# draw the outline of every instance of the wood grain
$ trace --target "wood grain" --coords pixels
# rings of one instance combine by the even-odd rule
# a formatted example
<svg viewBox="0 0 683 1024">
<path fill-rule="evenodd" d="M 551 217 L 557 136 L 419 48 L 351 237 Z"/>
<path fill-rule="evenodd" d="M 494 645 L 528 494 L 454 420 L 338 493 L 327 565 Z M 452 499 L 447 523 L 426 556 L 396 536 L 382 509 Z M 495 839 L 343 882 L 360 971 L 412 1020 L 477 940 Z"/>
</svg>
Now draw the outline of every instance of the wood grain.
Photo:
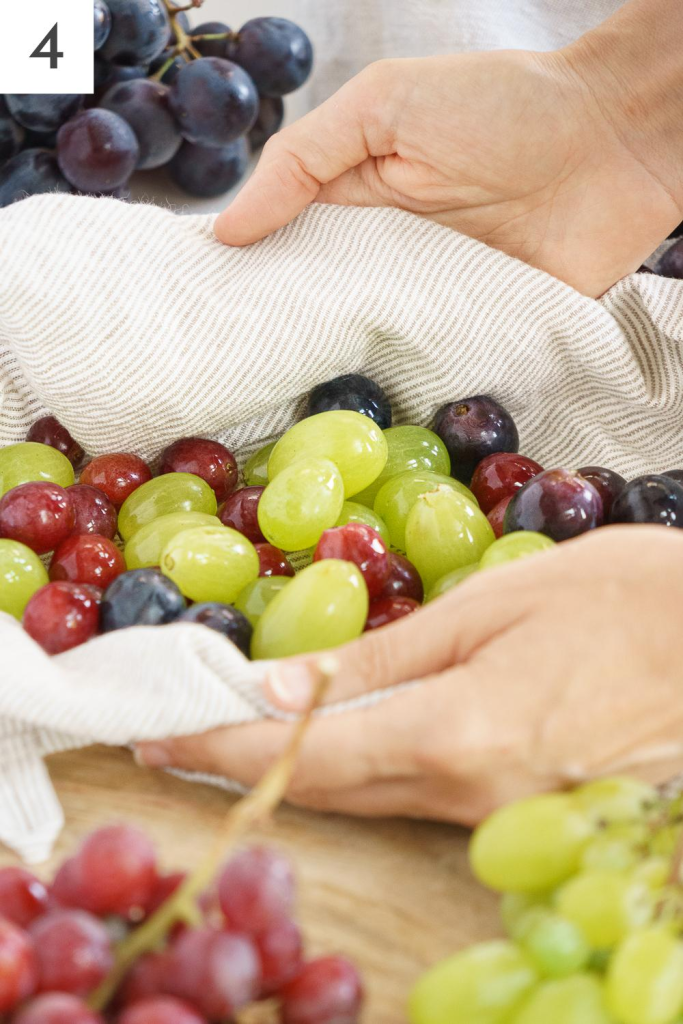
<svg viewBox="0 0 683 1024">
<path fill-rule="evenodd" d="M 300 913 L 310 953 L 337 952 L 351 956 L 362 969 L 368 990 L 364 1024 L 404 1024 L 404 1005 L 411 985 L 426 967 L 466 944 L 498 934 L 495 899 L 472 880 L 466 858 L 467 834 L 459 829 L 430 823 L 397 820 L 369 821 L 307 812 L 284 806 L 270 832 L 255 835 L 286 848 L 298 867 L 300 883 Z M 170 869 L 194 865 L 234 797 L 212 787 L 184 782 L 167 775 L 138 768 L 127 751 L 99 747 L 49 758 L 50 769 L 68 820 L 52 862 L 39 872 L 47 876 L 87 832 L 112 821 L 127 820 L 145 829 L 158 844 L 162 863 Z M 0 849 L 0 864 L 13 863 L 12 855 Z"/>
</svg>

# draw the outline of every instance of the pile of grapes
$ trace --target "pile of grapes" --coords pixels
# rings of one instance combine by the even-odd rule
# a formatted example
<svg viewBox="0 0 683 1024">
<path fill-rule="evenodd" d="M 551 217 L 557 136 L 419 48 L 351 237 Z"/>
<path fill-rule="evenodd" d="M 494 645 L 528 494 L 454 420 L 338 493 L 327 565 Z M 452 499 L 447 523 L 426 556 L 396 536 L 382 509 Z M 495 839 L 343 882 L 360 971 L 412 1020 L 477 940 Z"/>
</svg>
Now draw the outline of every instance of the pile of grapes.
<svg viewBox="0 0 683 1024">
<path fill-rule="evenodd" d="M 283 96 L 302 86 L 312 70 L 312 46 L 303 29 L 283 18 L 253 18 L 236 33 L 220 22 L 209 22 L 191 29 L 185 10 L 167 0 L 94 0 L 95 36 L 95 95 L 6 95 L 0 98 L 0 208 L 31 195 L 56 191 L 125 197 L 132 172 L 166 167 L 173 182 L 192 196 L 209 197 L 223 194 L 244 176 L 251 151 L 260 148 L 281 126 L 284 116 Z"/>
<path fill-rule="evenodd" d="M 471 863 L 478 880 L 502 895 L 501 916 L 508 939 L 485 943 L 461 952 L 436 966 L 417 983 L 410 1000 L 410 1024 L 643 1024 L 680 1024 L 683 1018 L 683 801 L 680 796 L 667 798 L 640 781 L 616 777 L 588 783 L 570 794 L 543 795 L 527 799 L 495 812 L 475 833 L 470 848 Z"/>
<path fill-rule="evenodd" d="M 188 924 L 175 922 L 156 948 L 139 956 L 110 997 L 110 977 L 118 950 L 140 936 L 146 922 L 181 894 L 184 873 L 159 874 L 154 848 L 143 832 L 118 824 L 91 834 L 72 858 L 66 860 L 49 886 L 25 870 L 13 867 L 0 869 L 0 1018 L 16 1024 L 127 1024 L 229 1024 L 245 1007 L 263 1001 L 272 1012 L 251 1018 L 289 1024 L 356 1024 L 363 1001 L 362 982 L 353 964 L 338 955 L 304 960 L 302 933 L 294 919 L 295 878 L 290 863 L 279 851 L 263 847 L 246 847 L 227 862 L 211 887 L 191 907 Z"/>
<path fill-rule="evenodd" d="M 366 377 L 352 373 L 318 386 L 310 395 L 306 417 L 246 462 L 241 488 L 236 458 L 222 443 L 189 437 L 171 444 L 161 455 L 157 476 L 137 454 L 118 453 L 96 457 L 75 474 L 84 457 L 80 447 L 52 416 L 35 422 L 26 441 L 0 449 L 0 609 L 23 621 L 25 629 L 50 654 L 59 654 L 99 634 L 132 626 L 182 622 L 201 623 L 227 636 L 246 655 L 258 659 L 283 657 L 334 647 L 413 612 L 475 573 L 540 551 L 612 522 L 683 526 L 683 470 L 643 476 L 630 482 L 602 467 L 544 470 L 537 462 L 518 453 L 518 432 L 511 415 L 490 396 L 477 396 L 445 404 L 436 414 L 433 430 L 418 426 L 392 426 L 392 409 L 384 390 Z M 52 551 L 47 570 L 42 559 Z"/>
</svg>

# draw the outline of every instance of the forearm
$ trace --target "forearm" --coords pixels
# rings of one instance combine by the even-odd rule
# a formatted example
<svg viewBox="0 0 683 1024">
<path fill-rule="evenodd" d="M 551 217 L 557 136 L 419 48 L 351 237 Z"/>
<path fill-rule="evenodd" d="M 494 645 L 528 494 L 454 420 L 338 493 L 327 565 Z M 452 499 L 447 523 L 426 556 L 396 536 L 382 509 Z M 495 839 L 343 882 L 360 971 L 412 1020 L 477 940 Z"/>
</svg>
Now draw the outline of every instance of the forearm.
<svg viewBox="0 0 683 1024">
<path fill-rule="evenodd" d="M 683 4 L 678 0 L 630 0 L 612 17 L 561 52 L 587 85 L 602 111 L 612 122 L 624 145 L 646 164 L 670 193 L 675 202 L 683 209 Z"/>
</svg>

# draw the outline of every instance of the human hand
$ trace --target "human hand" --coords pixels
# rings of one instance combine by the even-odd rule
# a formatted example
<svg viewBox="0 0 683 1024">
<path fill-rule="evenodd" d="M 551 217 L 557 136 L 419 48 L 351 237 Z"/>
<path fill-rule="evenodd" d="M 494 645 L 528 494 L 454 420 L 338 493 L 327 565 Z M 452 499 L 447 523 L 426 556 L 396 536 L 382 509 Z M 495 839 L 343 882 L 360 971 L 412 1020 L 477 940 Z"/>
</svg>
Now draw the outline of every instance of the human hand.
<svg viewBox="0 0 683 1024">
<path fill-rule="evenodd" d="M 253 177 L 216 223 L 217 236 L 226 244 L 250 244 L 289 222 L 311 202 L 399 207 L 447 225 L 551 273 L 591 296 L 598 296 L 620 278 L 636 269 L 683 218 L 682 145 L 673 142 L 681 136 L 679 110 L 665 116 L 673 101 L 667 95 L 666 54 L 676 38 L 671 21 L 682 17 L 670 0 L 634 0 L 604 26 L 571 48 L 553 53 L 495 52 L 416 60 L 388 60 L 370 66 L 322 106 L 274 137 L 267 145 Z M 680 90 L 683 68 L 677 52 L 674 72 Z M 634 54 L 628 44 L 640 31 L 642 47 Z"/>
<path fill-rule="evenodd" d="M 679 654 L 683 601 L 683 534 L 673 528 L 629 526 L 605 528 L 526 560 L 481 572 L 422 610 L 334 652 L 340 666 L 326 700 L 339 701 L 412 680 L 421 680 L 370 708 L 318 717 L 310 726 L 289 795 L 291 802 L 322 810 L 374 816 L 399 815 L 474 824 L 501 803 L 601 774 L 627 770 L 659 783 L 671 777 L 683 767 L 683 676 Z M 138 746 L 138 758 L 151 767 L 175 767 L 231 777 L 247 785 L 254 785 L 291 737 L 291 723 L 268 721 L 215 730 L 205 735 Z M 267 682 L 267 696 L 283 710 L 300 711 L 308 705 L 318 676 L 317 656 L 280 662 Z"/>
</svg>

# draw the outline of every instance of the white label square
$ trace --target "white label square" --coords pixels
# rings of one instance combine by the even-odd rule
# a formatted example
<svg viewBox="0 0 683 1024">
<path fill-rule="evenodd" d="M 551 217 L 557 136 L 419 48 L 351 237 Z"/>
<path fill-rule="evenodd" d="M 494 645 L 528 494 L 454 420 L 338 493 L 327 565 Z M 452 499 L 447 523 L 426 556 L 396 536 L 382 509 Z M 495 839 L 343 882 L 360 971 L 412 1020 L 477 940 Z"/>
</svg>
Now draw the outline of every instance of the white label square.
<svg viewBox="0 0 683 1024">
<path fill-rule="evenodd" d="M 6 43 L 0 63 L 0 94 L 91 94 L 94 90 L 94 25 L 93 0 L 0 0 L 2 36 Z M 39 50 L 45 56 L 31 56 Z"/>
</svg>

